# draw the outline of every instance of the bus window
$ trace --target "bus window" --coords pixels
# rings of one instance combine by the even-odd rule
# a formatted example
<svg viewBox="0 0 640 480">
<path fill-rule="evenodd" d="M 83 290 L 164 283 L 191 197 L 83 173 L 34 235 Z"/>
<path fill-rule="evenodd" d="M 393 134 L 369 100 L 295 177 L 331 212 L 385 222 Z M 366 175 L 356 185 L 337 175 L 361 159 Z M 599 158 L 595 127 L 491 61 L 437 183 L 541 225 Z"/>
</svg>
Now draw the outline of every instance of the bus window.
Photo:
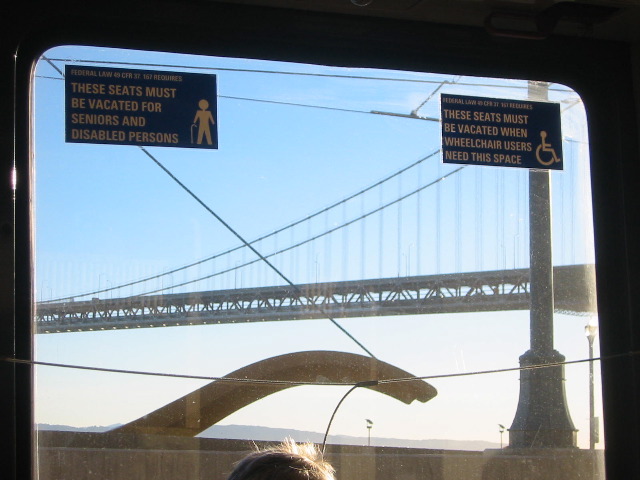
<svg viewBox="0 0 640 480">
<path fill-rule="evenodd" d="M 237 58 L 208 57 L 64 45 L 47 51 L 38 62 L 34 77 L 35 237 L 35 421 L 38 475 L 41 480 L 93 478 L 223 478 L 251 446 L 291 439 L 323 445 L 340 478 L 507 478 L 513 472 L 570 472 L 566 478 L 604 479 L 601 398 L 587 125 L 581 98 L 567 86 L 540 81 L 468 77 L 447 74 L 338 67 Z"/>
</svg>

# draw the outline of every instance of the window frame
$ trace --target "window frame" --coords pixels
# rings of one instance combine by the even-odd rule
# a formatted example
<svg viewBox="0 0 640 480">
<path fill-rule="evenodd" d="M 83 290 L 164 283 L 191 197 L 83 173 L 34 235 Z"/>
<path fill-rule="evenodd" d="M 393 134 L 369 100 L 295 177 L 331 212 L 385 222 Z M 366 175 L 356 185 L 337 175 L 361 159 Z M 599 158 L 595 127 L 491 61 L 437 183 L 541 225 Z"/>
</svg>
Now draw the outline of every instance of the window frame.
<svg viewBox="0 0 640 480">
<path fill-rule="evenodd" d="M 640 333 L 637 325 L 640 297 L 634 294 L 640 277 L 640 261 L 632 252 L 640 237 L 638 215 L 640 200 L 635 192 L 640 179 L 637 106 L 629 99 L 640 96 L 637 75 L 631 63 L 632 49 L 628 44 L 585 39 L 552 37 L 540 41 L 492 38 L 483 29 L 429 24 L 419 22 L 238 5 L 185 3 L 160 9 L 155 2 L 145 2 L 133 12 L 113 5 L 77 7 L 73 15 L 65 14 L 66 0 L 33 17 L 25 6 L 5 35 L 2 76 L 5 87 L 1 99 L 4 114 L 1 119 L 3 172 L 8 173 L 14 160 L 18 178 L 14 208 L 12 187 L 5 181 L 2 187 L 1 234 L 2 248 L 0 350 L 1 356 L 28 360 L 32 359 L 32 257 L 31 178 L 33 171 L 31 144 L 31 76 L 38 56 L 52 46 L 67 44 L 89 45 L 328 64 L 342 66 L 419 70 L 481 76 L 540 79 L 568 85 L 581 95 L 588 113 L 601 349 L 602 357 L 612 357 L 601 365 L 605 424 L 607 478 L 618 478 L 631 473 L 640 477 L 640 462 L 635 453 L 640 450 L 640 358 L 626 354 L 640 350 Z M 0 436 L 0 455 L 10 480 L 33 477 L 33 453 L 31 368 L 27 365 L 3 362 L 0 368 L 2 384 L 9 386 L 0 395 L 0 408 L 9 413 L 9 435 Z"/>
</svg>

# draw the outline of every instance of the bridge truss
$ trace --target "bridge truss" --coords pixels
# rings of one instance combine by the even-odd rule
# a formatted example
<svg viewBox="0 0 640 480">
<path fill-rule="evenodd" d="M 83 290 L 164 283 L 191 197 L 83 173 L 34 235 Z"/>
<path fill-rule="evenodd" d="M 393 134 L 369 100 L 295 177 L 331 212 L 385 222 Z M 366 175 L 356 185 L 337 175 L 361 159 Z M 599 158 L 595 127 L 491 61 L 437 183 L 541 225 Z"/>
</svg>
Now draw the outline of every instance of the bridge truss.
<svg viewBox="0 0 640 480">
<path fill-rule="evenodd" d="M 106 299 L 37 304 L 35 317 L 36 333 L 55 333 L 212 324 L 331 318 L 520 310 L 529 309 L 530 282 L 528 269 L 420 276 L 354 281 L 238 289 Z M 556 312 L 587 315 L 596 311 L 592 264 L 554 267 L 554 291 Z"/>
</svg>

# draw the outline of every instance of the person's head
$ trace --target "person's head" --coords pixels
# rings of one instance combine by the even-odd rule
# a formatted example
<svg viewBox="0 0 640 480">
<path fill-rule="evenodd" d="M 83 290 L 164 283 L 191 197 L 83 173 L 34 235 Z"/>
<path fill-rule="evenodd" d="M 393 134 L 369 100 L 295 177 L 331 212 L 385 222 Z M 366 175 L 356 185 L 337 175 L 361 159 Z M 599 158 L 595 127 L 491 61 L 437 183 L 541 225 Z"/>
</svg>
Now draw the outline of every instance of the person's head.
<svg viewBox="0 0 640 480">
<path fill-rule="evenodd" d="M 251 453 L 237 464 L 227 480 L 334 480 L 334 468 L 324 460 L 321 451 L 313 444 L 296 444 L 292 439 L 287 439 L 280 445 Z"/>
</svg>

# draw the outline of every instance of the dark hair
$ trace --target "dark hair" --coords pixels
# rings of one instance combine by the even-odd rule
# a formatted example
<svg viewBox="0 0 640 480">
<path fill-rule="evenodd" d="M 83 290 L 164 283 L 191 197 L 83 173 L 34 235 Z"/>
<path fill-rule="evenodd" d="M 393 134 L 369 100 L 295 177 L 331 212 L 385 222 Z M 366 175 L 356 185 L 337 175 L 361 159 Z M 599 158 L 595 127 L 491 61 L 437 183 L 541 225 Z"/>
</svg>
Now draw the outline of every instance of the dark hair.
<svg viewBox="0 0 640 480">
<path fill-rule="evenodd" d="M 324 461 L 322 453 L 313 443 L 297 444 L 291 439 L 286 439 L 283 443 L 277 446 L 253 452 L 239 462 L 229 476 L 227 480 L 334 480 L 334 469 L 328 462 Z"/>
</svg>

